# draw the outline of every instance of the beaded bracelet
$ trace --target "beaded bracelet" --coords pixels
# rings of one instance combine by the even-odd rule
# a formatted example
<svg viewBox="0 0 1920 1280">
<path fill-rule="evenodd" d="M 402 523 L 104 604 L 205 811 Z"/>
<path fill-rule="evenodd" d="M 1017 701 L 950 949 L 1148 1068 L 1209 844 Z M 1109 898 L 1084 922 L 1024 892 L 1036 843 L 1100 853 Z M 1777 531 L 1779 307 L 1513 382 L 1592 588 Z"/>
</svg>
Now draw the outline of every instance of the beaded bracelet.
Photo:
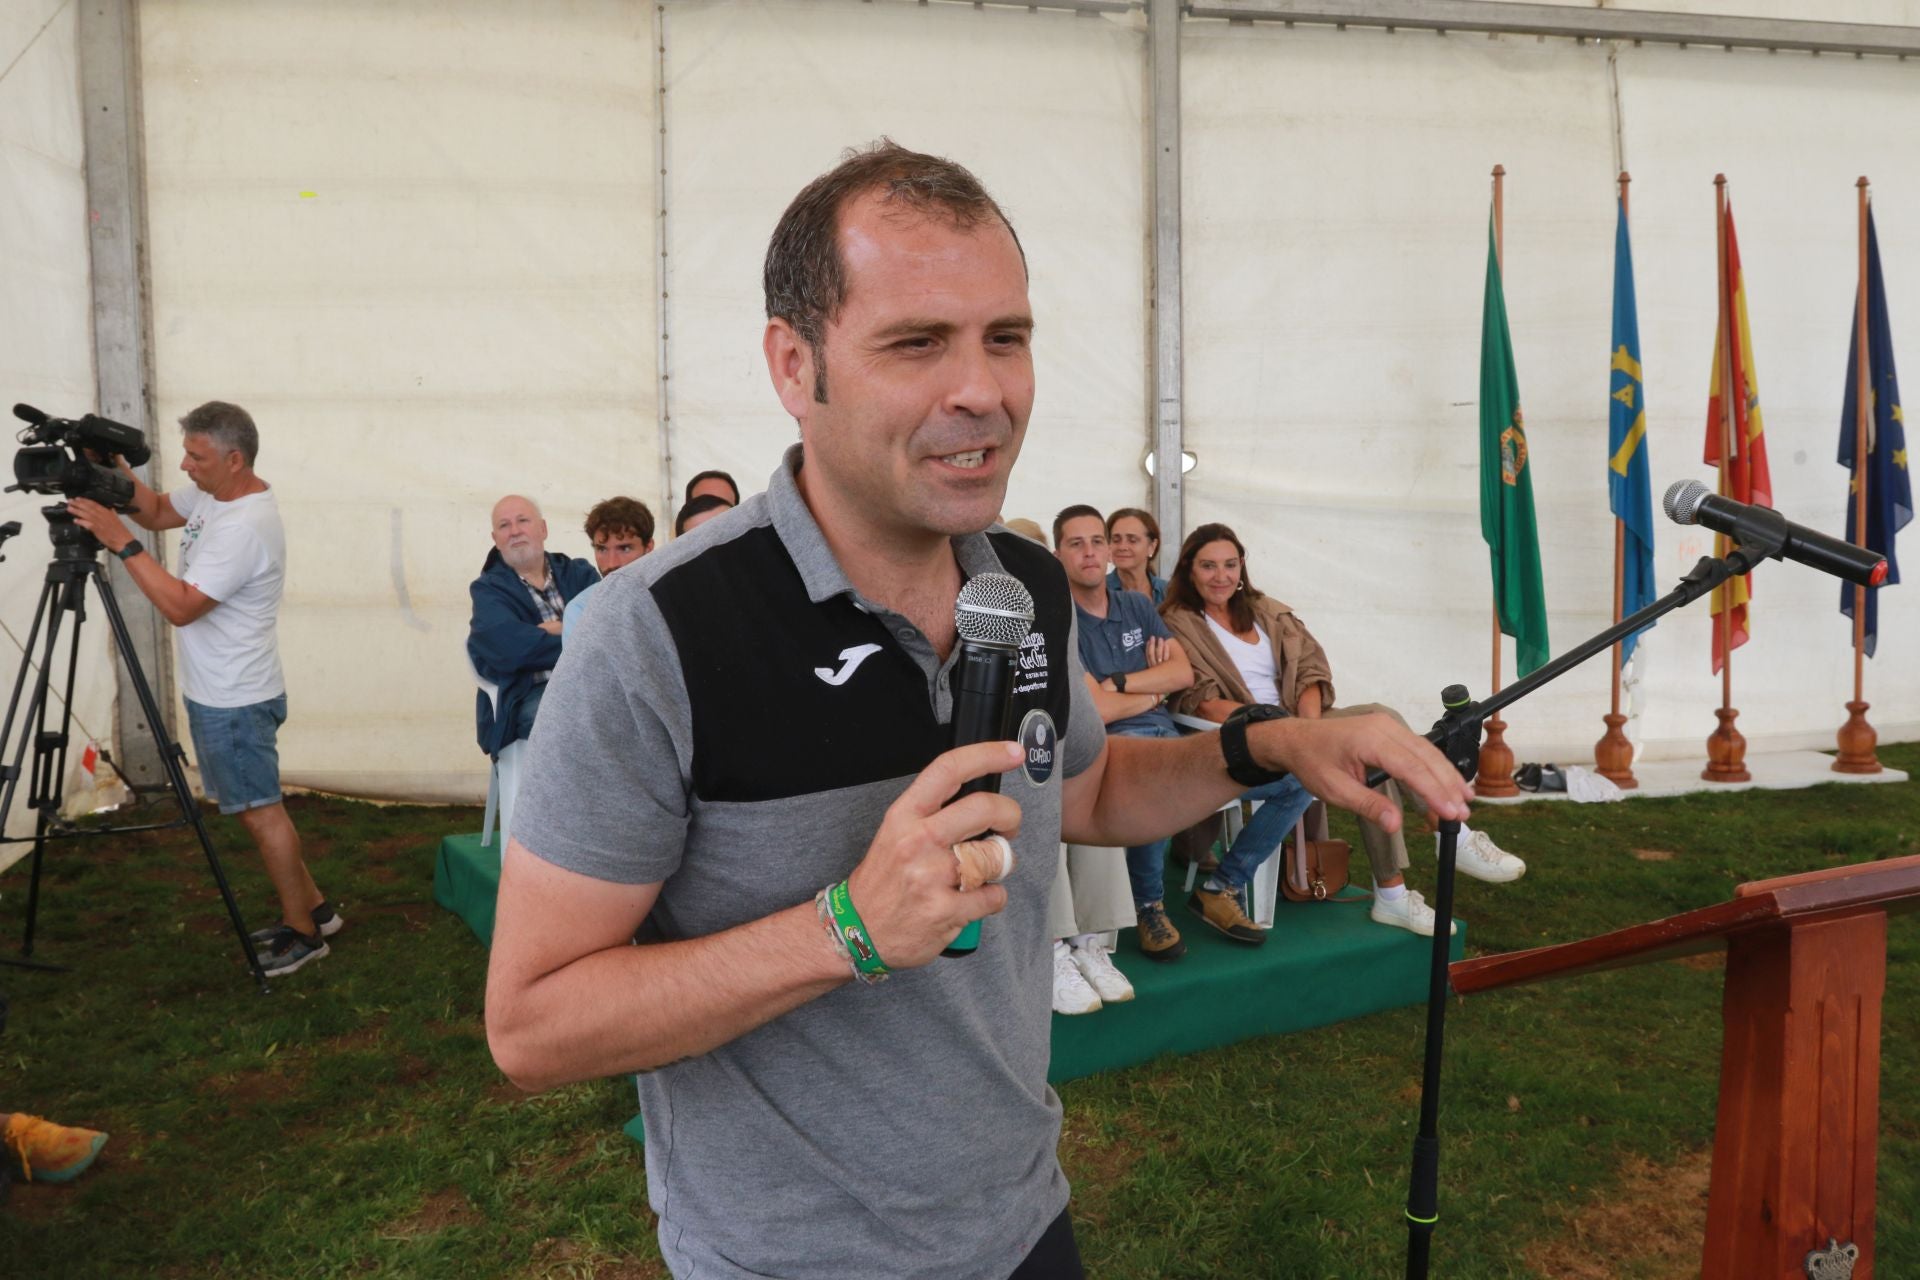
<svg viewBox="0 0 1920 1280">
<path fill-rule="evenodd" d="M 837 950 L 851 967 L 855 978 L 864 984 L 871 985 L 884 981 L 891 972 L 879 955 L 867 934 L 863 923 L 852 905 L 847 881 L 843 881 L 816 894 L 816 911 L 819 919 L 825 924 Z"/>
</svg>

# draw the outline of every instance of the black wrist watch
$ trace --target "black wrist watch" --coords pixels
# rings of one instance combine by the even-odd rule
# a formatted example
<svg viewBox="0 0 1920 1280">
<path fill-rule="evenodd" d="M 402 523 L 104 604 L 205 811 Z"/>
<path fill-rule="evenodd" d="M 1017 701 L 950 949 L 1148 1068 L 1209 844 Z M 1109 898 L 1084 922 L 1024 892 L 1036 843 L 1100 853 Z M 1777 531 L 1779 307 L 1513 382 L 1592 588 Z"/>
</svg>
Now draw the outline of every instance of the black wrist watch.
<svg viewBox="0 0 1920 1280">
<path fill-rule="evenodd" d="M 140 540 L 134 539 L 118 550 L 114 554 L 123 561 L 129 560 L 134 556 L 139 554 L 145 550 Z"/>
<path fill-rule="evenodd" d="M 1220 744 L 1228 773 L 1233 780 L 1249 788 L 1264 785 L 1287 776 L 1286 771 L 1272 771 L 1259 766 L 1254 760 L 1247 744 L 1247 729 L 1250 724 L 1289 717 L 1289 713 L 1280 706 L 1268 704 L 1248 704 L 1239 708 L 1229 715 L 1219 731 Z"/>
<path fill-rule="evenodd" d="M 1117 672 L 1111 676 L 1116 691 L 1124 694 L 1126 691 L 1126 674 L 1122 672 Z"/>
</svg>

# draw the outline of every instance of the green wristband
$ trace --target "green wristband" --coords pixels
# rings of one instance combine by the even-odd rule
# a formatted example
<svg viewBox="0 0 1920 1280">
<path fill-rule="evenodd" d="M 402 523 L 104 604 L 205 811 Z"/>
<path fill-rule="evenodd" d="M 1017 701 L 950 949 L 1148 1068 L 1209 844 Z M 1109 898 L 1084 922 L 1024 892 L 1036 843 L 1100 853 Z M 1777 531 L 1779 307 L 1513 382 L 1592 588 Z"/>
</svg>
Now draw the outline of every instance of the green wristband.
<svg viewBox="0 0 1920 1280">
<path fill-rule="evenodd" d="M 851 901 L 849 883 L 844 880 L 828 889 L 827 902 L 837 931 L 846 944 L 856 970 L 862 975 L 883 976 L 890 972 L 868 935 L 866 928 Z"/>
</svg>

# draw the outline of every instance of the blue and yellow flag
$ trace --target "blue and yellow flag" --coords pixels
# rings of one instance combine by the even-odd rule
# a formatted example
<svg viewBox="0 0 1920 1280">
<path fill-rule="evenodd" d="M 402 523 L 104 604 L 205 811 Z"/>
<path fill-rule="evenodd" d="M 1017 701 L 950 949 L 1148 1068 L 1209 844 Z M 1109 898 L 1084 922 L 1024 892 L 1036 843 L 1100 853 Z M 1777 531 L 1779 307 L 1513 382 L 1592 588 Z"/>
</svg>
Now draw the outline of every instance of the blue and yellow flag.
<svg viewBox="0 0 1920 1280">
<path fill-rule="evenodd" d="M 1888 563 L 1887 586 L 1900 581 L 1894 550 L 1895 534 L 1912 520 L 1913 509 L 1903 425 L 1886 298 L 1871 208 L 1868 214 L 1868 302 L 1867 306 L 1869 407 L 1865 466 L 1856 470 L 1858 326 L 1850 322 L 1851 337 L 1837 461 L 1853 473 L 1847 505 L 1847 541 L 1857 543 L 1857 493 L 1863 471 L 1867 490 L 1865 546 L 1884 555 Z M 1877 587 L 1865 588 L 1864 653 L 1874 655 L 1877 635 Z M 1852 618 L 1856 588 L 1851 584 L 1842 584 L 1841 612 Z"/>
<path fill-rule="evenodd" d="M 1655 601 L 1653 519 L 1647 439 L 1647 420 L 1637 326 L 1637 313 L 1627 217 L 1623 204 L 1618 208 L 1611 363 L 1608 488 L 1611 511 L 1625 526 L 1621 617 L 1629 616 Z M 1621 662 L 1630 658 L 1641 631 L 1637 631 L 1622 641 Z"/>
</svg>

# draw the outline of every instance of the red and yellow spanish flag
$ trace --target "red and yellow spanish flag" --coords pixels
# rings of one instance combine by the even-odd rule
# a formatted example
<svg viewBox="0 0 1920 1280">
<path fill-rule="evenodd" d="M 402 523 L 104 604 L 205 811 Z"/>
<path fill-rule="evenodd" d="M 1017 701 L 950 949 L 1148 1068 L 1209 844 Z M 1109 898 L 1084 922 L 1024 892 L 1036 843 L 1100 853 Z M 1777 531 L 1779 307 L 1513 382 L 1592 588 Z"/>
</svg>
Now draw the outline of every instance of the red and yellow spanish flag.
<svg viewBox="0 0 1920 1280">
<path fill-rule="evenodd" d="M 1730 202 L 1725 213 L 1725 287 L 1729 296 L 1720 302 L 1703 461 L 1720 468 L 1719 493 L 1740 502 L 1772 508 L 1772 495 L 1743 279 Z M 1712 593 L 1711 610 L 1717 618 L 1726 599 L 1731 600 L 1731 615 L 1724 629 L 1716 622 L 1712 632 L 1712 670 L 1717 674 L 1726 662 L 1723 633 L 1732 648 L 1749 640 L 1749 603 L 1751 596 L 1750 574 L 1732 579 L 1725 590 Z M 1723 448 L 1723 379 L 1727 373 L 1725 318 L 1730 315 L 1736 336 L 1732 354 L 1731 457 Z M 1725 535 L 1716 535 L 1715 555 L 1724 555 L 1732 548 Z"/>
</svg>

